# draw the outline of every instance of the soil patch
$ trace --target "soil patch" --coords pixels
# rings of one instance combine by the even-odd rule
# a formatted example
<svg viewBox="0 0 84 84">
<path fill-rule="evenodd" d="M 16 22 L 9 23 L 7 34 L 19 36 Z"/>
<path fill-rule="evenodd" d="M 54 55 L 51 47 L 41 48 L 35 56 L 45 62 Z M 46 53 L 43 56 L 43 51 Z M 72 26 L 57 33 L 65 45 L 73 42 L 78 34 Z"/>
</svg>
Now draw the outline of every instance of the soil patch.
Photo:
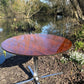
<svg viewBox="0 0 84 84">
<path fill-rule="evenodd" d="M 59 55 L 51 56 L 47 56 L 39 57 L 39 62 L 38 60 L 39 65 L 38 63 L 39 69 L 38 67 L 39 71 L 38 69 L 39 76 L 50 74 L 61 72 L 63 72 L 63 74 L 55 76 L 48 77 L 43 79 L 39 79 L 40 83 L 41 84 L 83 84 L 84 82 L 84 73 L 80 71 L 80 70 L 77 64 L 70 61 L 69 61 L 66 63 L 62 63 L 61 64 L 60 59 L 63 55 L 61 54 L 57 54 Z M 33 70 L 34 65 L 33 62 L 33 58 L 31 57 L 17 56 L 13 56 L 15 57 L 12 57 L 8 59 L 1 65 L 0 66 L 0 84 L 13 84 L 18 82 L 21 81 L 25 80 L 31 77 L 31 75 L 27 67 L 29 64 Z M 28 84 L 34 84 L 34 81 L 29 81 L 31 82 L 25 83 Z"/>
</svg>

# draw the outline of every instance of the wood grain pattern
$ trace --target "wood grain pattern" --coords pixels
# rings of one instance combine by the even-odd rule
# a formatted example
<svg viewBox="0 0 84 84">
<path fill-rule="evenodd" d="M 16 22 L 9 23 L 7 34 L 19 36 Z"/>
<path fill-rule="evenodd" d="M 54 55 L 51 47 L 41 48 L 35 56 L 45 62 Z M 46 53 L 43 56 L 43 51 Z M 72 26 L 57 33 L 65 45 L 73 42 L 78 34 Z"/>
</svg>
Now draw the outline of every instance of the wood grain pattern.
<svg viewBox="0 0 84 84">
<path fill-rule="evenodd" d="M 63 37 L 58 36 L 54 35 L 47 34 L 49 35 L 43 34 L 26 34 L 24 35 L 16 36 L 8 39 L 1 43 L 1 47 L 5 50 L 11 53 L 19 55 L 30 56 L 37 56 L 50 55 L 54 55 L 58 53 L 63 52 L 67 50 L 72 46 L 72 42 L 69 40 Z"/>
</svg>

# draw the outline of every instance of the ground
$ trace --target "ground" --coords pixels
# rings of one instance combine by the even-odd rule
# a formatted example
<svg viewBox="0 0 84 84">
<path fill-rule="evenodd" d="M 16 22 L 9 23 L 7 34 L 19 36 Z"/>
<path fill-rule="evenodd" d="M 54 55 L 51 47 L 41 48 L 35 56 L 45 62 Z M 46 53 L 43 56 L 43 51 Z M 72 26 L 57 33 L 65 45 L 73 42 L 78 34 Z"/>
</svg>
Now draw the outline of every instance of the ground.
<svg viewBox="0 0 84 84">
<path fill-rule="evenodd" d="M 78 63 L 76 63 L 69 61 L 66 63 L 62 63 L 61 64 L 60 59 L 63 55 L 64 54 L 60 54 L 52 56 L 47 56 L 39 57 L 38 66 L 38 70 L 39 76 L 50 74 L 61 72 L 63 72 L 63 74 L 55 76 L 48 77 L 43 79 L 39 79 L 40 83 L 41 84 L 84 84 L 84 72 L 81 72 L 77 64 Z M 13 56 L 15 57 L 12 57 L 8 59 L 1 65 L 0 66 L 0 84 L 13 84 L 18 82 L 21 81 L 28 79 L 30 74 L 28 69 L 27 66 L 30 65 L 33 70 L 34 65 L 33 62 L 33 58 L 31 57 L 17 56 Z M 25 83 L 28 84 L 34 84 L 34 81 L 30 81 L 32 82 Z"/>
</svg>

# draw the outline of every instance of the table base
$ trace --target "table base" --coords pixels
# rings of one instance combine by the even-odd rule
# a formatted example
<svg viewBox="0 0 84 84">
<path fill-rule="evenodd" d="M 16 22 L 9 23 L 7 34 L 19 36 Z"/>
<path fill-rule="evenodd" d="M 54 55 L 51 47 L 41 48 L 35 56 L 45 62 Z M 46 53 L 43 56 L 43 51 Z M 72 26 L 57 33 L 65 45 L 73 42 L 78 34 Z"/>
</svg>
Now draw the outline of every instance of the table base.
<svg viewBox="0 0 84 84">
<path fill-rule="evenodd" d="M 29 79 L 21 82 L 15 83 L 18 84 L 23 84 L 31 81 L 34 80 L 36 84 L 40 84 L 39 79 L 40 78 L 44 78 L 56 75 L 59 75 L 63 73 L 63 72 L 56 73 L 54 74 L 46 75 L 39 77 L 38 74 L 38 57 L 33 57 L 34 59 L 34 73 L 30 66 L 28 66 L 28 68 L 30 71 L 32 75 L 32 78 Z"/>
</svg>

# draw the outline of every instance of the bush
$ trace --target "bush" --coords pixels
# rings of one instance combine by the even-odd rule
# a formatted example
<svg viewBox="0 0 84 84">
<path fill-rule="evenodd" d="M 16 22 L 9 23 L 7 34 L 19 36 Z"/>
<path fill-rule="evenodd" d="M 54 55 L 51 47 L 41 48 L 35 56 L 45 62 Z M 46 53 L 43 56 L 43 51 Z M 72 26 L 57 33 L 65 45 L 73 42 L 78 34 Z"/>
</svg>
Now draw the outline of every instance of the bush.
<svg viewBox="0 0 84 84">
<path fill-rule="evenodd" d="M 79 49 L 84 50 L 84 24 L 80 29 L 75 32 L 76 42 L 74 43 L 75 45 L 75 49 L 78 50 Z"/>
<path fill-rule="evenodd" d="M 75 61 L 80 64 L 84 64 L 84 54 L 82 53 L 80 53 L 76 51 L 71 51 L 73 52 L 69 52 L 70 58 L 71 61 Z"/>
</svg>

